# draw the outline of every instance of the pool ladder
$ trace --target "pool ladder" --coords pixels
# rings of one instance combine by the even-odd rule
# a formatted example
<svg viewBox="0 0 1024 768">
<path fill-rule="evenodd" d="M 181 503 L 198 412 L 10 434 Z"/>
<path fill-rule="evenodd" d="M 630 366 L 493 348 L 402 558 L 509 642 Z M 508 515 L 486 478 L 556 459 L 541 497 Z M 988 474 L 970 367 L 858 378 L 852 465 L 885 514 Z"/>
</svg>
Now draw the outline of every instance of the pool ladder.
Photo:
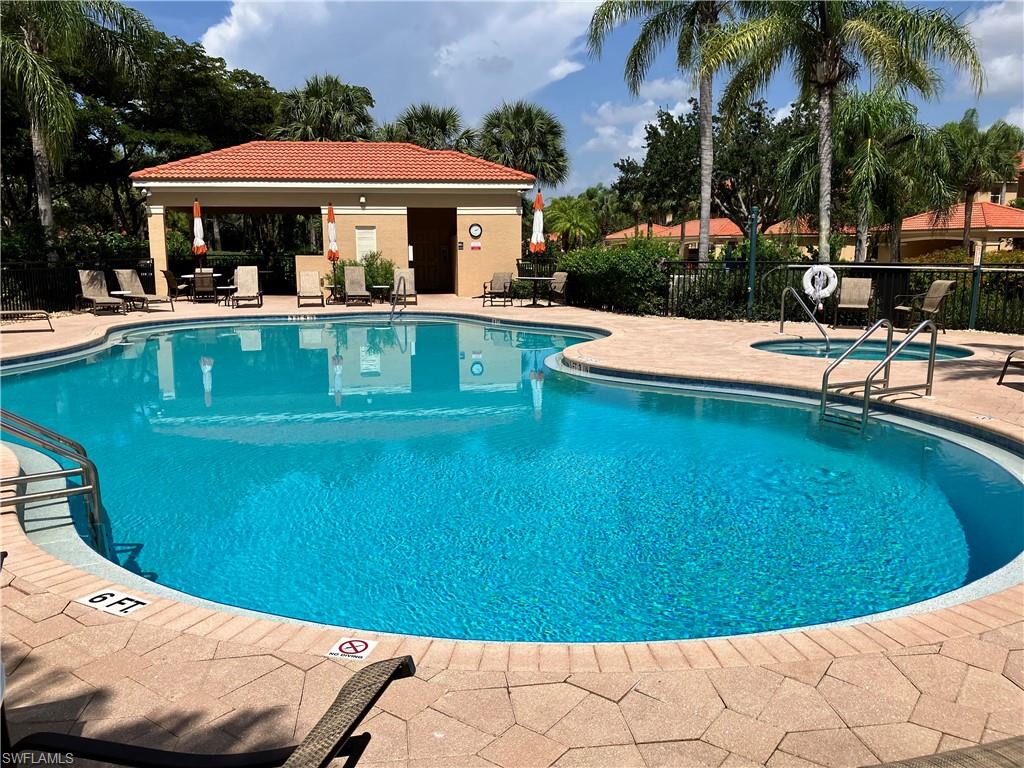
<svg viewBox="0 0 1024 768">
<path fill-rule="evenodd" d="M 906 337 L 894 348 L 893 343 L 893 326 L 890 320 L 884 318 L 877 321 L 862 334 L 854 343 L 826 368 L 823 374 L 820 397 L 819 420 L 856 428 L 862 431 L 866 428 L 870 410 L 871 399 L 895 393 L 923 390 L 926 397 L 932 394 L 938 334 L 936 323 L 930 319 L 924 321 L 907 333 Z M 915 337 L 927 330 L 931 332 L 926 382 L 890 387 L 890 371 L 892 362 L 900 352 L 904 350 Z M 833 371 L 880 328 L 886 328 L 886 355 L 863 380 L 858 380 L 830 383 L 830 377 Z M 850 390 L 845 394 L 854 395 L 857 391 L 862 391 L 862 403 L 859 416 L 828 402 L 830 393 L 841 394 L 843 390 Z M 882 378 L 880 384 L 874 381 L 881 372 Z"/>
<path fill-rule="evenodd" d="M 88 497 L 88 521 L 95 546 L 102 556 L 107 556 L 107 539 L 104 533 L 103 514 L 97 466 L 88 458 L 84 446 L 72 439 L 4 409 L 0 409 L 0 430 L 42 450 L 52 453 L 77 465 L 70 468 L 0 478 L 0 491 L 7 492 L 13 489 L 14 495 L 4 495 L 2 499 L 4 505 L 14 505 L 60 499 L 83 495 Z M 73 485 L 65 483 L 62 487 L 44 491 L 25 493 L 22 489 L 32 482 L 51 480 L 65 480 L 72 477 L 81 477 L 81 484 Z"/>
<path fill-rule="evenodd" d="M 395 314 L 396 306 L 399 295 L 402 295 L 402 306 L 399 312 L 400 315 L 404 311 L 407 304 L 406 287 L 405 274 L 399 276 L 392 294 L 390 311 L 388 321 L 389 325 L 393 322 Z"/>
<path fill-rule="evenodd" d="M 830 352 L 831 343 L 827 333 L 824 327 L 816 318 L 814 313 L 792 286 L 787 286 L 782 292 L 780 302 L 780 315 L 779 334 L 784 333 L 785 313 L 786 299 L 787 295 L 792 295 L 800 307 L 813 323 L 824 338 L 826 355 Z"/>
</svg>

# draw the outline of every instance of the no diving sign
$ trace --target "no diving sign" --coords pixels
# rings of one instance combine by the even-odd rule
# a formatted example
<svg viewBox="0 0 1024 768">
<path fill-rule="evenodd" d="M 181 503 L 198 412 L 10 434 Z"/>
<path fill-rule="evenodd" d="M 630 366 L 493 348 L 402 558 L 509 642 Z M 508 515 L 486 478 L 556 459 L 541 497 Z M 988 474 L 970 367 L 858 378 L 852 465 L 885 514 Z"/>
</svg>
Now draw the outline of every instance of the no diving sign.
<svg viewBox="0 0 1024 768">
<path fill-rule="evenodd" d="M 141 599 L 127 594 L 111 590 L 101 590 L 94 593 L 76 599 L 75 602 L 82 604 L 113 615 L 127 615 L 149 604 L 150 601 Z"/>
<path fill-rule="evenodd" d="M 326 655 L 333 658 L 342 658 L 356 660 L 364 660 L 371 654 L 378 642 L 379 641 L 367 640 L 360 638 L 343 638 L 333 644 L 331 648 Z"/>
</svg>

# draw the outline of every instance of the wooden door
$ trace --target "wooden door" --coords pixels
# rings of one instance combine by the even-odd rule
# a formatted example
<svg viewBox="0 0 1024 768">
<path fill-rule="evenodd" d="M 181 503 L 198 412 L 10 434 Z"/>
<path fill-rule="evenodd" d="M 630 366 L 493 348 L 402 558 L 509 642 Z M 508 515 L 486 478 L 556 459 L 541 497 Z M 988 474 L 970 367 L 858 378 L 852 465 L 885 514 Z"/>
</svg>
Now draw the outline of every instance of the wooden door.
<svg viewBox="0 0 1024 768">
<path fill-rule="evenodd" d="M 407 214 L 409 243 L 412 247 L 413 260 L 410 266 L 414 268 L 417 291 L 423 293 L 454 293 L 455 275 L 455 259 L 452 248 L 456 225 L 456 211 L 449 208 L 409 208 Z"/>
</svg>

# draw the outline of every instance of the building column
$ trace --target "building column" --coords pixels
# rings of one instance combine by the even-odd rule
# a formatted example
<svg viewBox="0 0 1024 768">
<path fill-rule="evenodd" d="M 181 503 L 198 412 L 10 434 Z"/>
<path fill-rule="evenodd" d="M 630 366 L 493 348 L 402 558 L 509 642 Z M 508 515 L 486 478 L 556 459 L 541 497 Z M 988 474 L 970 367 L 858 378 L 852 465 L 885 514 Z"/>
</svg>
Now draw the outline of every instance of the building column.
<svg viewBox="0 0 1024 768">
<path fill-rule="evenodd" d="M 154 286 L 156 295 L 167 296 L 167 288 L 166 281 L 163 277 L 162 270 L 168 269 L 168 265 L 165 226 L 164 206 L 152 205 L 147 207 L 147 222 L 150 257 L 153 262 Z"/>
<path fill-rule="evenodd" d="M 327 206 L 321 206 L 322 230 L 322 246 L 321 253 L 326 257 L 329 242 L 327 212 Z"/>
</svg>

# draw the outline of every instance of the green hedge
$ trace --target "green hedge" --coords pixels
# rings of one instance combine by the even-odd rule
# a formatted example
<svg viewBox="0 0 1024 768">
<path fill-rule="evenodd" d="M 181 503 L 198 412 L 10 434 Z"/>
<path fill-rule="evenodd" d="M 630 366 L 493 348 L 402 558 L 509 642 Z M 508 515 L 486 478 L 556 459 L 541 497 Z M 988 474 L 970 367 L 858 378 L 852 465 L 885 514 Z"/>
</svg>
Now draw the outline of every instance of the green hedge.
<svg viewBox="0 0 1024 768">
<path fill-rule="evenodd" d="M 634 314 L 663 314 L 668 280 L 662 266 L 664 262 L 677 258 L 677 244 L 642 238 L 632 238 L 622 245 L 609 248 L 596 246 L 578 249 L 561 255 L 558 260 L 558 270 L 568 272 L 567 294 L 570 304 L 597 309 Z"/>
</svg>

